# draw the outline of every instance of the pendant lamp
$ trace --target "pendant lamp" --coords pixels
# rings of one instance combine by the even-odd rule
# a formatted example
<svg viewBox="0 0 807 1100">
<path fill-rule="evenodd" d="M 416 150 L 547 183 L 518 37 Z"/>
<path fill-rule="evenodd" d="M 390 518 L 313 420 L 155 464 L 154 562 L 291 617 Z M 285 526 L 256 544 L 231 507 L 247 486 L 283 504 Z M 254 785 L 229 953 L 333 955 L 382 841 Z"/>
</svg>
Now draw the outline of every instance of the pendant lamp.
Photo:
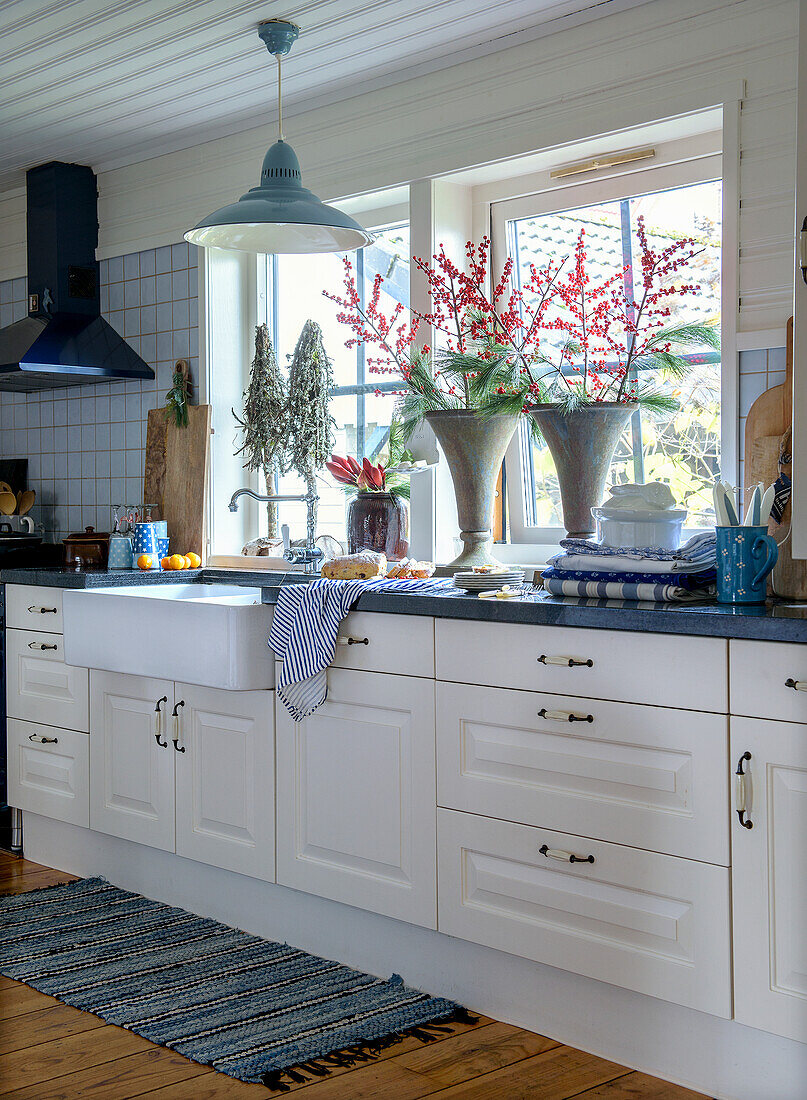
<svg viewBox="0 0 807 1100">
<path fill-rule="evenodd" d="M 294 254 L 342 252 L 362 248 L 373 240 L 373 236 L 346 214 L 321 202 L 313 193 L 302 186 L 300 166 L 296 154 L 283 137 L 281 98 L 281 63 L 299 34 L 299 27 L 283 19 L 259 23 L 258 34 L 277 61 L 278 115 L 278 139 L 267 152 L 263 162 L 260 184 L 243 195 L 238 201 L 214 211 L 184 235 L 186 240 L 195 245 L 255 253 Z"/>
</svg>

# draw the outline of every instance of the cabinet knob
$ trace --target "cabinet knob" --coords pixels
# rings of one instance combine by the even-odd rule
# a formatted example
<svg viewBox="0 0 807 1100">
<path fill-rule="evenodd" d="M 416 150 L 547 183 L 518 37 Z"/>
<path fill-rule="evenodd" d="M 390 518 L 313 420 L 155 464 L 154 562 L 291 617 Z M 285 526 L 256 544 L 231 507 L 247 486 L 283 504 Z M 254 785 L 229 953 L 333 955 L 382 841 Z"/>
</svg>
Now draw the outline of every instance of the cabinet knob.
<svg viewBox="0 0 807 1100">
<path fill-rule="evenodd" d="M 537 713 L 540 718 L 547 720 L 561 721 L 571 723 L 580 722 L 593 723 L 595 717 L 591 714 L 584 714 L 559 710 L 548 710 L 542 707 Z"/>
<path fill-rule="evenodd" d="M 744 764 L 752 759 L 752 754 L 747 750 L 739 758 L 735 774 L 735 792 L 736 810 L 741 825 L 747 829 L 753 829 L 753 823 L 747 815 L 750 811 L 752 794 L 751 777 L 750 772 L 745 769 Z"/>
<path fill-rule="evenodd" d="M 573 853 L 558 849 L 551 849 L 545 844 L 539 849 L 539 853 L 548 858 L 562 862 L 571 863 L 585 863 L 594 864 L 595 858 L 591 853 L 587 856 L 578 856 Z"/>
<path fill-rule="evenodd" d="M 180 700 L 175 705 L 172 711 L 172 717 L 174 721 L 174 731 L 172 735 L 173 746 L 175 751 L 181 753 L 185 753 L 186 747 L 179 745 L 180 733 L 180 720 L 179 708 L 185 707 L 185 700 Z"/>
<path fill-rule="evenodd" d="M 162 748 L 167 747 L 168 742 L 161 738 L 162 730 L 162 704 L 168 702 L 167 696 L 164 696 L 156 702 L 155 709 L 155 739 L 158 745 Z"/>
<path fill-rule="evenodd" d="M 789 677 L 785 682 L 786 687 L 799 691 L 807 691 L 807 681 L 799 681 Z"/>
<path fill-rule="evenodd" d="M 567 656 L 553 656 L 542 654 L 536 660 L 545 665 L 556 665 L 568 667 L 575 667 L 579 666 L 588 667 L 593 667 L 594 663 L 592 659 L 578 659 Z"/>
</svg>

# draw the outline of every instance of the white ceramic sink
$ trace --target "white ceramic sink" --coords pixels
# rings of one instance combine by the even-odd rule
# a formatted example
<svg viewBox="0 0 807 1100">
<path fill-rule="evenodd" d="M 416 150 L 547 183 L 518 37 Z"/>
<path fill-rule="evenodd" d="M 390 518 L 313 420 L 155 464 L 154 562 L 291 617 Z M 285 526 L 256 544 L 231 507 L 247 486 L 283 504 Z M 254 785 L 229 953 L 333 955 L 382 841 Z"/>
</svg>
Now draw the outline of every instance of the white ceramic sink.
<svg viewBox="0 0 807 1100">
<path fill-rule="evenodd" d="M 222 584 L 182 583 L 63 591 L 64 647 L 66 663 L 108 671 L 146 676 L 236 690 L 273 688 L 274 684 L 273 656 L 267 645 L 273 609 L 260 603 L 261 589 Z"/>
</svg>

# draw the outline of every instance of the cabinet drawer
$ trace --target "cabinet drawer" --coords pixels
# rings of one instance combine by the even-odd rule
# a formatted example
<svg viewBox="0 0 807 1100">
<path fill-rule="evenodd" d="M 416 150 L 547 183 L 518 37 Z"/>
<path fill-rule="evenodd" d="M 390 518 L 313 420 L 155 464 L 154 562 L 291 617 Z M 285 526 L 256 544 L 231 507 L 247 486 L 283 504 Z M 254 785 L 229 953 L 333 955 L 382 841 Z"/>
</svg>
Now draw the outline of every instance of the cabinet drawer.
<svg viewBox="0 0 807 1100">
<path fill-rule="evenodd" d="M 726 713 L 727 709 L 727 650 L 725 640 L 628 632 L 438 619 L 435 623 L 437 679 L 444 680 L 656 705 Z"/>
<path fill-rule="evenodd" d="M 739 640 L 729 642 L 730 668 L 730 713 L 752 717 L 765 717 L 787 721 L 807 723 L 807 645 Z M 799 684 L 802 690 L 795 688 L 793 684 Z"/>
<path fill-rule="evenodd" d="M 88 669 L 69 665 L 63 659 L 63 642 L 61 636 L 11 628 L 7 633 L 7 712 L 12 717 L 88 733 Z"/>
<path fill-rule="evenodd" d="M 434 620 L 424 616 L 397 615 L 358 611 L 349 613 L 340 627 L 333 667 L 432 678 L 434 674 Z"/>
<path fill-rule="evenodd" d="M 439 931 L 728 1019 L 731 1011 L 730 976 L 729 874 L 728 869 L 546 830 L 444 810 L 438 810 L 439 891 Z M 594 858 L 592 862 L 563 862 L 540 854 L 542 849 Z"/>
<path fill-rule="evenodd" d="M 55 633 L 63 632 L 62 593 L 60 589 L 42 586 L 14 585 L 6 585 L 6 626 Z"/>
<path fill-rule="evenodd" d="M 729 862 L 727 719 L 720 715 L 438 682 L 437 691 L 438 803 L 445 807 L 550 828 L 727 866 Z"/>
<path fill-rule="evenodd" d="M 10 805 L 58 820 L 89 828 L 88 738 L 85 734 L 10 718 L 7 728 L 8 764 L 8 801 Z"/>
</svg>

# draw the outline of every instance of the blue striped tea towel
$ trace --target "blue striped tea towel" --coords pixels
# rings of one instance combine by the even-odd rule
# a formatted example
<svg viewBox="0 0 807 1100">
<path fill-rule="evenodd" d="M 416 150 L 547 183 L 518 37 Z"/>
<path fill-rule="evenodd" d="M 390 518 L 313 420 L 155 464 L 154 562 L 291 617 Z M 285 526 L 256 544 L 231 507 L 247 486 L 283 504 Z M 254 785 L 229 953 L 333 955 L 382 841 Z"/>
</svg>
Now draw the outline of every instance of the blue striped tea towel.
<svg viewBox="0 0 807 1100">
<path fill-rule="evenodd" d="M 558 578 L 548 577 L 544 574 L 542 579 L 545 590 L 554 595 L 577 597 L 586 597 L 613 600 L 628 600 L 670 603 L 686 603 L 713 598 L 715 594 L 714 585 L 693 590 L 670 584 L 642 583 L 627 583 L 619 581 L 600 581 L 566 580 Z"/>
<path fill-rule="evenodd" d="M 454 588 L 451 579 L 388 580 L 384 577 L 367 580 L 340 580 L 318 579 L 308 583 L 297 583 L 282 587 L 279 592 L 268 643 L 283 663 L 276 687 L 277 694 L 294 720 L 299 721 L 313 713 L 325 700 L 327 693 L 326 670 L 334 657 L 338 632 L 341 622 L 358 599 L 366 591 L 386 590 L 401 593 L 436 594 Z"/>
</svg>

